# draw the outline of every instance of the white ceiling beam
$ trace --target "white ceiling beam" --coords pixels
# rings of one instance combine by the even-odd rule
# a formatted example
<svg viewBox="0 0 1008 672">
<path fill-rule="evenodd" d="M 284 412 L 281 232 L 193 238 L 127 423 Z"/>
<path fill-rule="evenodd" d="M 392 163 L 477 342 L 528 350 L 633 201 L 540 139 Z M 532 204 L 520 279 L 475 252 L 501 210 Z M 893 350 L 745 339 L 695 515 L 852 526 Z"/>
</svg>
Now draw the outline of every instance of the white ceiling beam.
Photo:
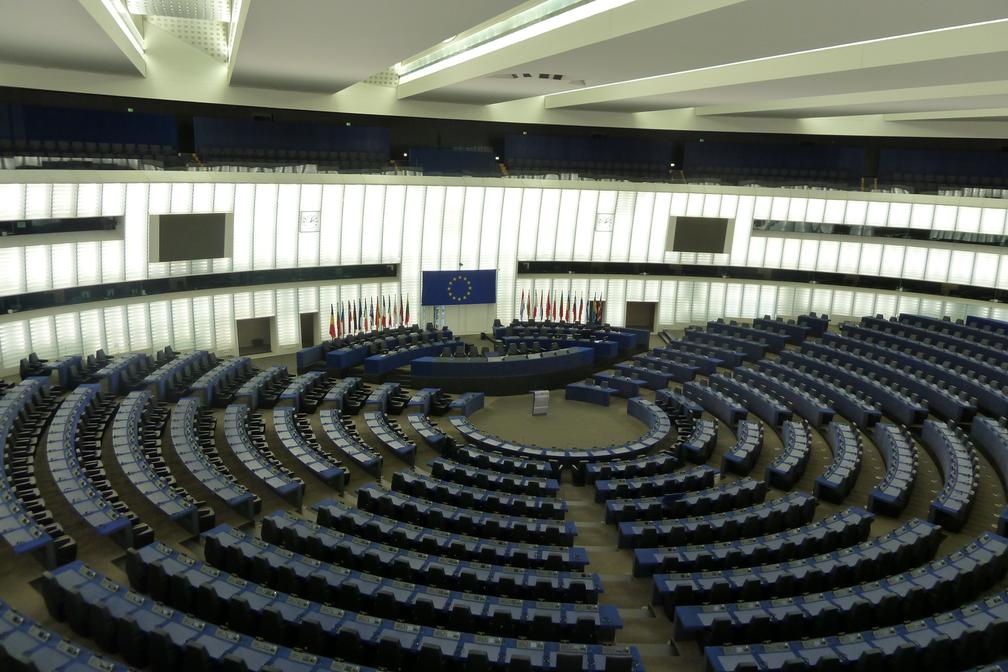
<svg viewBox="0 0 1008 672">
<path fill-rule="evenodd" d="M 241 42 L 241 40 L 248 15 L 250 6 L 254 0 L 233 0 L 233 10 L 230 22 L 228 26 L 228 50 L 227 73 L 227 82 L 230 85 Z M 237 13 L 233 12 L 236 7 Z"/>
<path fill-rule="evenodd" d="M 1008 52 L 1008 18 L 992 21 L 952 27 L 753 59 L 585 88 L 546 96 L 545 105 L 548 109 L 585 106 L 717 88 L 814 76 L 996 53 Z"/>
<path fill-rule="evenodd" d="M 694 108 L 697 116 L 729 116 L 733 115 L 754 116 L 780 116 L 772 113 L 809 110 L 835 110 L 847 107 L 858 107 L 926 101 L 1008 95 L 1008 80 L 904 88 L 900 89 L 869 91 L 852 94 L 835 94 L 749 102 L 745 103 L 702 106 Z M 833 116 L 834 111 L 814 116 Z"/>
<path fill-rule="evenodd" d="M 746 0 L 607 0 L 595 0 L 551 18 L 425 67 L 401 78 L 397 90 L 398 98 L 406 98 L 519 66 L 523 64 L 660 25 L 681 20 L 740 3 Z M 613 7 L 594 14 L 590 13 L 608 5 Z M 555 23 L 557 27 L 543 31 Z M 571 20 L 583 15 L 581 19 Z"/>
<path fill-rule="evenodd" d="M 936 111 L 927 111 L 908 113 L 896 113 L 883 115 L 886 121 L 899 122 L 927 121 L 936 120 L 1001 120 L 1008 119 L 1008 107 L 973 109 L 960 109 Z"/>
<path fill-rule="evenodd" d="M 147 64 L 143 36 L 126 9 L 121 0 L 79 0 L 80 5 L 86 10 L 117 47 L 137 70 L 140 75 L 145 77 L 147 73 Z"/>
</svg>

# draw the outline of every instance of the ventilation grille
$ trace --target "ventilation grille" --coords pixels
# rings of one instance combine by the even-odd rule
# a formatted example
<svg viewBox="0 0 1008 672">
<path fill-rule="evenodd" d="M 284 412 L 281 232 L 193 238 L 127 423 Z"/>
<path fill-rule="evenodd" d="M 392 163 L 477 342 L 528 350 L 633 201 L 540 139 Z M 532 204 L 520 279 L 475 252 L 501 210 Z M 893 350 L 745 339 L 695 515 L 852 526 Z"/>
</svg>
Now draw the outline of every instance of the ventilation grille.
<svg viewBox="0 0 1008 672">
<path fill-rule="evenodd" d="M 147 16 L 146 21 L 167 31 L 178 38 L 208 54 L 219 62 L 226 63 L 228 55 L 227 34 L 227 24 L 199 19 L 183 18 L 160 16 Z"/>
<path fill-rule="evenodd" d="M 398 86 L 399 77 L 392 68 L 390 68 L 373 75 L 362 81 L 366 83 L 390 88 L 394 88 Z"/>
<path fill-rule="evenodd" d="M 129 12 L 138 15 L 168 17 L 220 22 L 230 22 L 232 6 L 231 0 L 127 0 L 126 4 Z"/>
</svg>

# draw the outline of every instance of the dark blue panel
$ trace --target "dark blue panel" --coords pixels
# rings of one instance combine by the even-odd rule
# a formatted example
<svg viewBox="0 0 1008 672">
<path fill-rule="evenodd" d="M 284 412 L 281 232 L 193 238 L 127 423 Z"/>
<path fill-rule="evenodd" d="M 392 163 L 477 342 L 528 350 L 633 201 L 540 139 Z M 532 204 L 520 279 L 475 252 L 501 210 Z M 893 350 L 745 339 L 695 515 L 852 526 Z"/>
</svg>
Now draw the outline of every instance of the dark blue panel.
<svg viewBox="0 0 1008 672">
<path fill-rule="evenodd" d="M 422 305 L 486 304 L 496 302 L 496 269 L 491 270 L 461 271 L 424 271 L 422 279 L 422 292 L 421 301 Z"/>
</svg>

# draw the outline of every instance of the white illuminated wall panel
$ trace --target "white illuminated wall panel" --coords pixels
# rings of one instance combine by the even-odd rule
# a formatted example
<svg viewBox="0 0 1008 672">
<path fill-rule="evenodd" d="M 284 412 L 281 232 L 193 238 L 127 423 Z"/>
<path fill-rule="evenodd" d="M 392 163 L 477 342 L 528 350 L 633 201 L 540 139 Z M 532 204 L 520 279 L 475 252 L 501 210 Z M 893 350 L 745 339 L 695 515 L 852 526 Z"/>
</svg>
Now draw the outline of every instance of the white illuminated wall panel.
<svg viewBox="0 0 1008 672">
<path fill-rule="evenodd" d="M 410 302 L 414 320 L 420 315 L 420 279 L 423 269 L 497 268 L 498 318 L 512 319 L 524 280 L 516 275 L 519 260 L 621 261 L 742 265 L 870 275 L 1008 288 L 1008 266 L 1000 249 L 923 243 L 843 241 L 796 235 L 751 235 L 752 219 L 763 218 L 951 230 L 968 233 L 1005 235 L 1006 208 L 991 204 L 915 203 L 912 195 L 816 198 L 815 193 L 759 195 L 729 187 L 685 192 L 581 189 L 577 183 L 530 186 L 269 183 L 235 184 L 205 182 L 76 184 L 70 171 L 58 184 L 0 185 L 0 219 L 101 214 L 126 217 L 119 240 L 56 239 L 44 241 L 0 240 L 0 295 L 201 273 L 379 262 L 400 263 L 400 287 Z M 298 333 L 297 311 L 326 311 L 318 290 L 298 289 L 292 294 L 233 292 L 202 299 L 168 297 L 118 310 L 53 311 L 52 321 L 35 315 L 0 316 L 0 323 L 25 321 L 25 341 L 72 355 L 96 343 L 149 350 L 171 341 L 228 348 L 234 346 L 233 319 L 268 314 Z M 668 286 L 665 280 L 568 279 L 539 286 L 598 293 L 608 301 L 606 316 L 614 325 L 622 320 L 623 300 L 657 300 L 659 319 L 666 324 L 715 316 L 781 312 L 781 306 L 821 306 L 823 310 L 889 312 L 896 299 L 861 293 L 833 294 L 823 288 L 803 290 L 700 281 Z M 234 258 L 149 264 L 147 220 L 151 213 L 234 212 Z M 734 218 L 731 255 L 665 253 L 668 217 L 688 214 Z M 301 211 L 320 212 L 319 231 L 300 231 Z M 612 230 L 597 230 L 598 214 L 612 216 Z M 332 296 L 362 296 L 359 287 Z M 286 334 L 281 340 L 294 348 L 300 340 Z"/>
</svg>

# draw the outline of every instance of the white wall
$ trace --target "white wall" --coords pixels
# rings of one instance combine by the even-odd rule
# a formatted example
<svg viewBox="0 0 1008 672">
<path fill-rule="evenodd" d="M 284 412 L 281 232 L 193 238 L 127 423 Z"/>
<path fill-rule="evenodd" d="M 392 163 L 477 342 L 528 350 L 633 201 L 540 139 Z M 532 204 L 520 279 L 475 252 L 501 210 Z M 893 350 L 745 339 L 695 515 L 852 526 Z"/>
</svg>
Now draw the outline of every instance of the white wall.
<svg viewBox="0 0 1008 672">
<path fill-rule="evenodd" d="M 844 192 L 590 182 L 366 176 L 160 172 L 12 171 L 0 173 L 0 220 L 99 214 L 125 216 L 123 240 L 80 240 L 24 245 L 13 238 L 0 247 L 0 295 L 92 284 L 204 273 L 383 262 L 400 264 L 400 282 L 344 283 L 157 297 L 148 301 L 112 302 L 0 316 L 0 367 L 9 368 L 32 349 L 42 356 L 92 351 L 159 348 L 170 341 L 176 348 L 206 347 L 225 352 L 233 350 L 233 319 L 256 316 L 277 317 L 279 353 L 295 349 L 300 338 L 297 314 L 319 310 L 321 332 L 328 329 L 328 303 L 402 292 L 409 300 L 415 321 L 418 315 L 422 270 L 497 268 L 497 306 L 454 308 L 447 321 L 459 334 L 486 331 L 495 316 L 506 322 L 516 316 L 520 292 L 552 290 L 605 298 L 607 322 L 622 325 L 625 301 L 656 301 L 661 325 L 722 315 L 735 317 L 799 313 L 809 309 L 837 314 L 890 313 L 909 300 L 927 314 L 941 306 L 953 312 L 1002 311 L 996 306 L 959 301 L 918 303 L 894 293 L 705 280 L 610 277 L 518 277 L 517 262 L 534 260 L 615 261 L 729 265 L 855 273 L 1008 289 L 1008 253 L 996 248 L 827 239 L 789 234 L 751 236 L 754 217 L 1006 234 L 1006 201 Z M 234 254 L 230 259 L 151 264 L 147 258 L 148 214 L 203 212 L 234 212 Z M 723 216 L 735 220 L 730 254 L 688 254 L 663 251 L 669 215 Z M 299 211 L 321 211 L 320 232 L 299 233 Z M 613 231 L 595 231 L 596 214 L 613 214 Z"/>
</svg>

